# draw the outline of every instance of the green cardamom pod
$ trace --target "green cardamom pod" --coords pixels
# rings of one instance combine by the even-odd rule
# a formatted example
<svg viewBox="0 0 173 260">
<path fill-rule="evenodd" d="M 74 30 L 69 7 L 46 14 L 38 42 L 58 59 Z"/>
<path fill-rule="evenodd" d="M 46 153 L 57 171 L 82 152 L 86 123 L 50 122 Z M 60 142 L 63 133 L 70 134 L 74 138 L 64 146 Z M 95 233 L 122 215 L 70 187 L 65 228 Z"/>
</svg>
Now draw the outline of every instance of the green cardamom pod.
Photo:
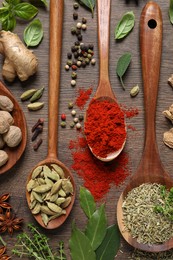
<svg viewBox="0 0 173 260">
<path fill-rule="evenodd" d="M 44 91 L 44 87 L 42 87 L 42 88 L 37 90 L 32 96 L 30 99 L 30 102 L 34 102 L 41 98 L 42 95 Z"/>
<path fill-rule="evenodd" d="M 137 85 L 135 86 L 131 89 L 130 94 L 133 98 L 134 97 L 139 93 L 139 86 Z"/>
<path fill-rule="evenodd" d="M 38 90 L 34 89 L 30 89 L 30 90 L 25 91 L 20 97 L 22 101 L 24 101 L 28 99 L 33 96 L 36 92 Z"/>
<path fill-rule="evenodd" d="M 36 102 L 32 103 L 27 106 L 29 110 L 35 111 L 40 109 L 44 106 L 44 102 Z"/>
</svg>

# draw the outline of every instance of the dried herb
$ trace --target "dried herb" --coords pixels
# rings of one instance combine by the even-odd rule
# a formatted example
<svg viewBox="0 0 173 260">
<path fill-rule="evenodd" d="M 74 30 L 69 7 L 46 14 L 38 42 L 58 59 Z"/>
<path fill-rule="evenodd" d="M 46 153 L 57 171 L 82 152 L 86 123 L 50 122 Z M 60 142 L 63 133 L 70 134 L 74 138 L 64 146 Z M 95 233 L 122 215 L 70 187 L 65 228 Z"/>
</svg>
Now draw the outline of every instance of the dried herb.
<svg viewBox="0 0 173 260">
<path fill-rule="evenodd" d="M 24 232 L 17 237 L 17 242 L 12 251 L 15 255 L 21 258 L 24 257 L 26 260 L 26 257 L 33 258 L 36 260 L 41 260 L 39 259 L 46 260 L 66 260 L 66 258 L 64 250 L 64 245 L 62 241 L 59 242 L 59 247 L 58 254 L 53 253 L 52 250 L 49 245 L 49 240 L 47 236 L 43 234 L 41 234 L 33 224 L 28 224 L 28 229 L 32 232 L 28 234 L 29 233 Z"/>
<path fill-rule="evenodd" d="M 169 18 L 171 23 L 173 24 L 173 0 L 170 0 L 169 9 Z"/>
<path fill-rule="evenodd" d="M 107 228 L 107 224 L 104 203 L 97 210 L 95 204 L 94 199 L 90 192 L 86 188 L 80 187 L 80 204 L 84 212 L 88 218 L 87 225 L 84 232 L 80 230 L 76 227 L 73 222 L 72 229 L 72 235 L 70 239 L 70 248 L 72 260 L 97 260 L 95 259 L 104 260 L 113 260 L 119 248 L 120 234 L 117 226 L 115 225 Z M 110 256 L 107 258 L 105 257 Z"/>
<path fill-rule="evenodd" d="M 145 183 L 131 190 L 127 195 L 124 201 L 122 206 L 123 212 L 123 216 L 124 224 L 127 230 L 131 233 L 132 237 L 136 238 L 139 243 L 150 244 L 161 244 L 166 241 L 173 237 L 172 221 L 166 217 L 162 214 L 155 212 L 155 205 L 164 205 L 163 200 L 164 192 L 166 192 L 162 189 L 162 185 L 154 183 L 151 184 Z"/>
<path fill-rule="evenodd" d="M 104 238 L 104 239 L 101 244 L 96 251 L 96 259 L 99 260 L 114 260 L 118 250 L 120 246 L 120 235 L 119 230 L 117 225 L 112 225 L 107 228 L 106 234 Z"/>
<path fill-rule="evenodd" d="M 131 59 L 131 55 L 130 53 L 126 53 L 122 55 L 119 59 L 117 63 L 116 72 L 120 80 L 122 86 L 125 91 L 125 86 L 122 78 L 123 78 L 124 75 L 127 70 L 128 66 L 130 65 Z"/>
<path fill-rule="evenodd" d="M 135 22 L 135 17 L 133 11 L 125 13 L 121 19 L 118 23 L 115 29 L 115 39 L 121 39 L 127 36 L 132 29 L 133 29 Z"/>
<path fill-rule="evenodd" d="M 92 14 L 92 18 L 94 15 L 95 2 L 97 1 L 93 0 L 78 0 L 80 4 L 84 6 L 90 10 Z"/>
<path fill-rule="evenodd" d="M 27 46 L 27 47 L 31 46 L 33 47 L 34 45 L 34 47 L 38 45 L 41 41 L 43 37 L 43 30 L 42 25 L 39 19 L 36 19 L 34 20 L 25 28 L 24 33 L 24 40 Z"/>
</svg>

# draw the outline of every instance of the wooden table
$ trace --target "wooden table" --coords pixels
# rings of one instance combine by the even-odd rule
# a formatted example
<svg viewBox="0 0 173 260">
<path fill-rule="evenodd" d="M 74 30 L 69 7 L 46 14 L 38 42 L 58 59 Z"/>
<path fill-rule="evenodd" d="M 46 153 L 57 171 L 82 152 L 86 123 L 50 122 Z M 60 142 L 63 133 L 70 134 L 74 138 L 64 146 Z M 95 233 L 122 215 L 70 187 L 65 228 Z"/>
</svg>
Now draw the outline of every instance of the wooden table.
<svg viewBox="0 0 173 260">
<path fill-rule="evenodd" d="M 136 1 L 112 0 L 111 9 L 110 55 L 110 78 L 112 87 L 119 102 L 129 107 L 138 107 L 139 115 L 127 121 L 135 127 L 137 131 L 128 130 L 128 136 L 126 145 L 124 149 L 129 155 L 129 169 L 132 175 L 135 172 L 142 154 L 144 139 L 144 118 L 143 99 L 142 80 L 140 56 L 139 43 L 139 21 L 141 12 L 143 7 L 147 1 L 140 0 L 137 6 Z M 28 129 L 28 138 L 26 150 L 21 159 L 12 170 L 0 177 L 0 195 L 8 191 L 11 196 L 11 203 L 17 215 L 24 218 L 24 229 L 26 229 L 26 223 L 31 222 L 37 225 L 29 210 L 26 202 L 25 193 L 26 180 L 29 172 L 37 163 L 46 157 L 47 151 L 47 129 L 48 87 L 49 31 L 49 9 L 39 8 L 39 13 L 38 17 L 42 22 L 44 29 L 44 38 L 39 47 L 34 49 L 34 52 L 38 58 L 39 62 L 39 68 L 38 73 L 27 82 L 22 83 L 17 80 L 11 84 L 6 82 L 7 87 L 11 90 L 22 107 L 26 117 Z M 84 34 L 84 43 L 94 43 L 94 55 L 97 61 L 95 67 L 88 66 L 84 69 L 78 70 L 77 86 L 73 89 L 70 85 L 71 78 L 69 73 L 63 69 L 67 59 L 66 55 L 70 50 L 71 46 L 76 39 L 71 34 L 71 27 L 77 23 L 73 19 L 73 0 L 65 0 L 63 34 L 61 81 L 59 109 L 59 114 L 66 112 L 69 124 L 71 118 L 67 103 L 76 99 L 76 90 L 80 87 L 88 88 L 91 84 L 96 91 L 98 80 L 99 61 L 97 43 L 97 10 L 95 9 L 93 20 L 90 12 L 80 6 L 78 11 L 79 15 L 79 22 L 82 17 L 87 17 L 87 30 Z M 168 16 L 169 1 L 164 1 L 158 0 L 157 3 L 161 6 L 163 17 L 163 48 L 160 81 L 156 119 L 156 131 L 159 150 L 162 162 L 167 171 L 173 176 L 173 151 L 164 145 L 163 140 L 163 133 L 172 127 L 171 123 L 162 115 L 162 111 L 168 108 L 173 102 L 173 91 L 167 82 L 168 77 L 173 73 L 173 26 L 170 24 Z M 65 247 L 69 260 L 70 256 L 68 241 L 70 237 L 72 220 L 75 219 L 78 227 L 82 229 L 86 224 L 86 219 L 79 205 L 79 187 L 83 182 L 74 171 L 73 172 L 77 188 L 77 193 L 75 205 L 69 217 L 62 227 L 57 230 L 49 231 L 40 230 L 50 237 L 50 243 L 53 248 L 56 249 L 60 240 L 65 241 Z M 76 128 L 71 130 L 68 123 L 66 129 L 59 126 L 58 143 L 58 158 L 70 168 L 72 161 L 71 153 L 68 147 L 69 141 L 77 136 Z M 45 85 L 45 91 L 41 100 L 45 102 L 44 108 L 36 112 L 29 112 L 27 108 L 27 102 L 23 103 L 20 100 L 20 95 L 26 90 L 32 88 L 39 88 Z M 114 30 L 117 23 L 125 12 L 133 10 L 135 17 L 135 26 L 132 32 L 122 41 L 116 42 L 114 38 Z M 112 224 L 116 222 L 116 204 L 119 196 L 126 184 L 126 183 L 118 188 L 113 186 L 105 198 L 108 223 Z M 126 52 L 131 52 L 132 56 L 132 62 L 124 78 L 126 88 L 125 92 L 122 88 L 115 72 L 118 58 Z M 33 144 L 31 141 L 31 129 L 39 117 L 45 118 L 44 130 L 42 134 L 43 143 L 37 152 L 33 152 Z M 122 239 L 121 253 L 120 251 L 116 259 L 128 259 L 133 249 Z M 16 232 L 11 238 L 7 235 L 3 235 L 4 240 L 7 242 L 9 255 L 15 243 L 16 239 Z M 129 92 L 132 87 L 138 83 L 140 91 L 137 97 L 131 98 Z M 21 38 L 26 24 L 18 22 L 15 31 Z M 14 256 L 12 259 L 19 259 Z"/>
</svg>

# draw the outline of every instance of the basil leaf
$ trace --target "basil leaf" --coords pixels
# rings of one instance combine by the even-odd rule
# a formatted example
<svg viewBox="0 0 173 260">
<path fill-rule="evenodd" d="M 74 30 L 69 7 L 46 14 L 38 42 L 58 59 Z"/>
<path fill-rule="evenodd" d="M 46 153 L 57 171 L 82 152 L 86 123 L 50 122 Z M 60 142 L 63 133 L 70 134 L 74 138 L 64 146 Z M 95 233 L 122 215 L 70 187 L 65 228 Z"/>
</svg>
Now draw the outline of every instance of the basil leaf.
<svg viewBox="0 0 173 260">
<path fill-rule="evenodd" d="M 41 41 L 43 37 L 43 30 L 42 25 L 39 19 L 36 19 L 33 21 L 25 28 L 24 33 L 24 40 L 27 46 L 27 47 L 32 46 L 37 46 Z"/>
<path fill-rule="evenodd" d="M 105 208 L 104 205 L 101 205 L 99 209 L 95 211 L 91 217 L 88 221 L 88 223 L 85 232 L 86 235 L 89 239 L 91 243 L 93 250 L 96 250 L 100 244 L 101 244 L 106 233 L 107 223 L 105 212 Z"/>
<path fill-rule="evenodd" d="M 96 209 L 96 205 L 93 197 L 90 191 L 83 187 L 80 187 L 80 196 L 79 194 L 80 201 L 80 205 L 84 212 L 87 217 L 90 218 L 93 214 Z"/>
<path fill-rule="evenodd" d="M 14 14 L 19 17 L 25 20 L 29 20 L 36 16 L 38 12 L 38 9 L 34 6 L 28 3 L 22 2 L 24 3 L 20 3 L 14 6 Z"/>
<path fill-rule="evenodd" d="M 114 260 L 117 253 L 119 249 L 120 245 L 120 233 L 117 225 L 114 224 L 114 225 L 108 227 L 107 230 L 106 234 L 101 244 L 96 251 L 96 259 L 99 260 Z"/>
<path fill-rule="evenodd" d="M 120 57 L 117 63 L 116 72 L 120 79 L 120 81 L 124 90 L 125 90 L 125 86 L 124 85 L 123 80 L 122 78 L 126 71 L 131 61 L 131 55 L 130 53 L 126 53 Z"/>
<path fill-rule="evenodd" d="M 96 0 L 79 0 L 79 3 L 83 5 L 91 11 L 92 15 L 92 18 L 94 16 L 94 12 L 95 4 Z"/>
<path fill-rule="evenodd" d="M 173 24 L 173 0 L 170 0 L 169 11 L 169 18 L 171 23 Z"/>
<path fill-rule="evenodd" d="M 123 17 L 121 19 L 117 25 L 115 29 L 115 39 L 121 39 L 128 35 L 131 30 L 133 29 L 135 22 L 135 17 L 133 11 L 125 13 Z"/>
<path fill-rule="evenodd" d="M 3 8 L 0 8 L 0 21 L 2 22 L 6 20 L 7 18 L 8 20 L 9 12 L 9 8 L 5 7 L 1 7 Z"/>
<path fill-rule="evenodd" d="M 13 31 L 16 25 L 16 19 L 12 16 L 8 15 L 6 20 L 5 18 L 2 22 L 2 29 L 6 31 Z"/>
<path fill-rule="evenodd" d="M 71 237 L 69 241 L 70 249 L 72 260 L 96 260 L 96 256 L 95 253 L 92 248 L 91 244 L 89 240 L 84 233 L 80 231 L 80 230 L 76 228 L 75 223 L 73 223 L 72 226 L 72 233 Z"/>
</svg>

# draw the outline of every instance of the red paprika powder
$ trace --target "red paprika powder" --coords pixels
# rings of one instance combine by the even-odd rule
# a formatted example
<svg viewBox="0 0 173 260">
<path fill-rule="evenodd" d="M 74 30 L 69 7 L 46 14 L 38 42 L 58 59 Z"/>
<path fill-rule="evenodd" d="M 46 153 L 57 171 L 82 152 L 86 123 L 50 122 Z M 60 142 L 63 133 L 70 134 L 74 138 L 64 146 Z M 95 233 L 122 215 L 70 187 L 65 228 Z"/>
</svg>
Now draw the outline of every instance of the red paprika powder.
<svg viewBox="0 0 173 260">
<path fill-rule="evenodd" d="M 119 150 L 122 146 L 126 138 L 125 117 L 124 113 L 116 102 L 110 102 L 107 100 L 102 100 L 92 99 L 88 108 L 87 113 L 87 118 L 85 124 L 85 133 L 88 144 L 92 149 L 93 153 L 97 156 L 104 158 L 109 154 Z"/>
<path fill-rule="evenodd" d="M 84 107 L 86 103 L 89 99 L 91 94 L 92 94 L 92 89 L 93 91 L 92 87 L 86 90 L 82 89 L 80 89 L 78 91 L 78 95 L 76 99 L 75 104 L 82 110 Z"/>
<path fill-rule="evenodd" d="M 87 145 L 86 139 L 81 135 L 75 140 L 71 140 L 69 145 L 69 149 L 71 149 L 73 160 L 72 169 L 76 171 L 76 172 L 84 181 L 83 185 L 88 189 L 89 189 L 93 196 L 96 201 L 102 199 L 110 189 L 112 185 L 118 186 L 123 183 L 126 178 L 129 174 L 128 164 L 129 160 L 128 155 L 123 151 L 116 159 L 111 162 L 103 162 L 94 157 Z"/>
</svg>

